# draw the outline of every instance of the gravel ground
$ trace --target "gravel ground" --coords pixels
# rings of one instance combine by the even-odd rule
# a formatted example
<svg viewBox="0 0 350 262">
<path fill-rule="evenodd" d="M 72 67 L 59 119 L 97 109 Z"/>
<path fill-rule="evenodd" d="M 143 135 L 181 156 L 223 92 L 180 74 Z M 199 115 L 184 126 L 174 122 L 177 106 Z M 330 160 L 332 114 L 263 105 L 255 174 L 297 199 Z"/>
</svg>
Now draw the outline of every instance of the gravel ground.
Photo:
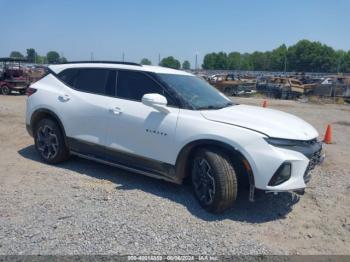
<svg viewBox="0 0 350 262">
<path fill-rule="evenodd" d="M 310 122 L 323 134 L 327 123 L 333 123 L 333 129 L 335 144 L 326 146 L 327 158 L 324 165 L 315 169 L 310 185 L 304 196 L 300 197 L 290 193 L 275 195 L 258 192 L 254 203 L 247 202 L 247 191 L 241 191 L 235 208 L 221 215 L 208 214 L 198 205 L 193 196 L 189 185 L 180 186 L 135 174 L 74 157 L 67 162 L 56 166 L 47 165 L 41 162 L 35 151 L 32 138 L 26 133 L 24 121 L 25 96 L 0 96 L 0 254 L 212 254 L 350 254 L 350 185 L 349 181 L 350 139 L 350 106 L 308 104 L 291 101 L 269 101 L 269 107 L 293 113 Z M 240 103 L 261 105 L 262 99 L 240 98 Z"/>
</svg>

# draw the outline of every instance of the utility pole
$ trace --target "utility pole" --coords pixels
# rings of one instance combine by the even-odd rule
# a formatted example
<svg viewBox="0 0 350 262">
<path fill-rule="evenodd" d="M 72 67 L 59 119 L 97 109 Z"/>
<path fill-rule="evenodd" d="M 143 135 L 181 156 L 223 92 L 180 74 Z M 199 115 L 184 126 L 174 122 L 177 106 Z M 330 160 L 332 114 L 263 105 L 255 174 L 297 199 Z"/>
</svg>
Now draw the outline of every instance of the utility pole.
<svg viewBox="0 0 350 262">
<path fill-rule="evenodd" d="M 284 60 L 284 75 L 286 75 L 287 63 L 287 56 L 285 51 Z"/>
<path fill-rule="evenodd" d="M 337 74 L 339 74 L 340 68 L 340 60 L 338 57 L 337 68 Z"/>
<path fill-rule="evenodd" d="M 160 65 L 160 61 L 161 57 L 159 52 L 158 57 L 158 65 Z"/>
<path fill-rule="evenodd" d="M 90 54 L 90 60 L 93 61 L 94 61 L 94 53 L 92 51 Z"/>
<path fill-rule="evenodd" d="M 341 73 L 340 72 L 341 61 L 344 55 L 343 53 L 341 56 L 339 56 L 337 63 L 337 74 Z"/>
<path fill-rule="evenodd" d="M 122 56 L 122 62 L 125 62 L 125 53 L 123 51 Z"/>
<path fill-rule="evenodd" d="M 238 68 L 240 74 L 241 66 L 241 55 L 239 52 L 239 67 Z"/>
<path fill-rule="evenodd" d="M 198 53 L 196 53 L 195 56 L 195 69 L 197 72 L 198 66 Z"/>
</svg>

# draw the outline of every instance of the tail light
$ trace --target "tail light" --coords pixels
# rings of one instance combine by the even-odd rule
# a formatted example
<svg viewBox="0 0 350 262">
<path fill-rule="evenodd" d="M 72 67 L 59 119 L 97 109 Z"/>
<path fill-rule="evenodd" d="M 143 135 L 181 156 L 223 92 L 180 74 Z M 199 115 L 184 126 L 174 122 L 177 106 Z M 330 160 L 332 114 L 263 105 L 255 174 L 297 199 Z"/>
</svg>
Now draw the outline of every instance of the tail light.
<svg viewBox="0 0 350 262">
<path fill-rule="evenodd" d="M 30 87 L 29 86 L 26 90 L 26 94 L 28 97 L 35 93 L 37 90 L 37 89 Z"/>
</svg>

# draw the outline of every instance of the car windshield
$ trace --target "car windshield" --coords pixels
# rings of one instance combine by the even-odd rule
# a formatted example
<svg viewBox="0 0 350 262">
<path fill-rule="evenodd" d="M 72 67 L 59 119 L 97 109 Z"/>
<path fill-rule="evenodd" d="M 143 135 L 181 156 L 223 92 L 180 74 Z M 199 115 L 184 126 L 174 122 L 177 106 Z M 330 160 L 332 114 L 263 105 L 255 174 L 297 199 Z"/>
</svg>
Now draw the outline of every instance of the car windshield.
<svg viewBox="0 0 350 262">
<path fill-rule="evenodd" d="M 186 75 L 166 74 L 157 74 L 163 82 L 164 82 L 176 92 L 180 96 L 191 106 L 196 110 L 215 109 L 219 109 L 230 106 L 235 105 L 232 101 L 209 84 L 205 81 L 195 76 Z"/>
</svg>

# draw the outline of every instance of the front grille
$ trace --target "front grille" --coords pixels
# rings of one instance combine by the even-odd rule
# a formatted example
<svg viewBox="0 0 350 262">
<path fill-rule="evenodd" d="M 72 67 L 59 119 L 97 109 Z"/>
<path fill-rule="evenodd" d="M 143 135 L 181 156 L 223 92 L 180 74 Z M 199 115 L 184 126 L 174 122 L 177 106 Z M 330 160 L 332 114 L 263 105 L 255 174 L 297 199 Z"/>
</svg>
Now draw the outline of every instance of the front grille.
<svg viewBox="0 0 350 262">
<path fill-rule="evenodd" d="M 314 139 L 300 142 L 303 144 L 306 145 L 313 145 L 319 142 L 317 140 L 316 138 Z"/>
<path fill-rule="evenodd" d="M 312 155 L 310 159 L 309 163 L 304 174 L 304 182 L 307 183 L 309 182 L 311 178 L 310 171 L 314 169 L 316 165 L 320 163 L 322 156 L 322 151 L 321 149 L 319 150 L 313 154 Z"/>
</svg>

